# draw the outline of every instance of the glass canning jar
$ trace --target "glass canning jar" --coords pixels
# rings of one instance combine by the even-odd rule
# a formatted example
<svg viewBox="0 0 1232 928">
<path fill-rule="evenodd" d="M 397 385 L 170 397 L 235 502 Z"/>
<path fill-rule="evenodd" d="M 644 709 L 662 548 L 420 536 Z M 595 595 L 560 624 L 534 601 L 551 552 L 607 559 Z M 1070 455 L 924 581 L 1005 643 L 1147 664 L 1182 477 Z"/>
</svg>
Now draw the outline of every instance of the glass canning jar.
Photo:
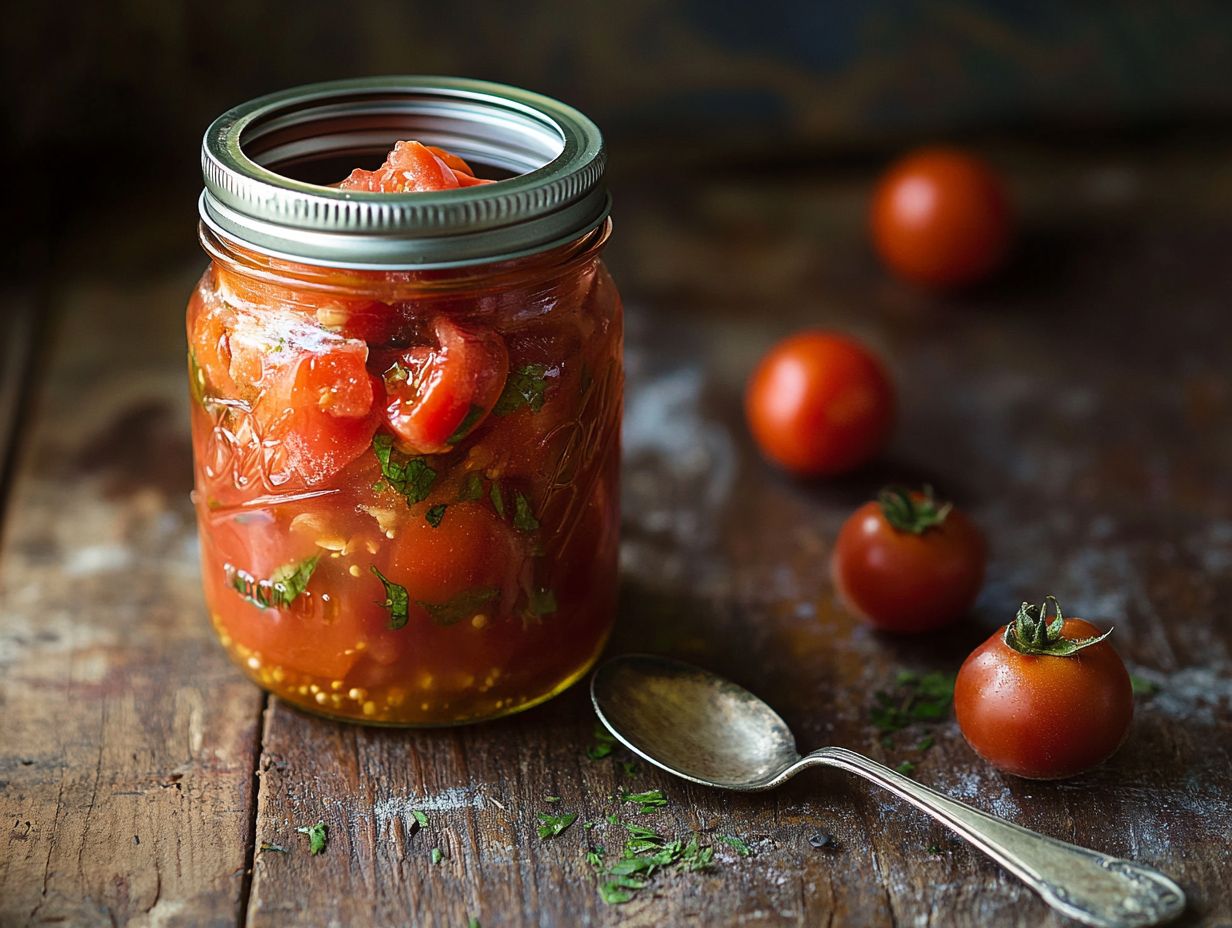
<svg viewBox="0 0 1232 928">
<path fill-rule="evenodd" d="M 236 662 L 262 687 L 299 706 L 330 716 L 379 724 L 436 725 L 481 720 L 527 708 L 563 690 L 589 670 L 606 640 L 614 618 L 617 574 L 619 433 L 623 388 L 621 303 L 600 256 L 610 230 L 601 138 L 592 122 L 555 101 L 499 85 L 444 78 L 390 78 L 315 85 L 252 101 L 219 117 L 204 139 L 200 239 L 212 261 L 189 301 L 187 319 L 197 513 L 205 596 L 219 639 Z M 450 149 L 498 183 L 436 193 L 355 193 L 328 186 L 408 137 Z"/>
</svg>

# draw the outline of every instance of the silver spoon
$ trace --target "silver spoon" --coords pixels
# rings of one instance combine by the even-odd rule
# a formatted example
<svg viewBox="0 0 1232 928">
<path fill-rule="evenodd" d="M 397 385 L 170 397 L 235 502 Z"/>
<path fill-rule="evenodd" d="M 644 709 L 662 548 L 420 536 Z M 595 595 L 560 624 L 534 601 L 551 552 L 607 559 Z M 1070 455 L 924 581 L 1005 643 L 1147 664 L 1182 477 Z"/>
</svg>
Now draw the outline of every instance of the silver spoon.
<svg viewBox="0 0 1232 928">
<path fill-rule="evenodd" d="M 644 759 L 666 771 L 702 785 L 744 791 L 772 789 L 807 767 L 817 765 L 838 767 L 861 776 L 885 788 L 933 817 L 1014 873 L 1063 914 L 1099 928 L 1136 928 L 1163 923 L 1179 915 L 1185 907 L 1184 893 L 1171 879 L 1148 867 L 1058 841 L 968 807 L 859 754 L 841 747 L 826 747 L 801 757 L 788 726 L 767 704 L 739 686 L 693 665 L 650 655 L 626 655 L 609 660 L 592 676 L 591 697 L 599 718 L 618 740 Z"/>
</svg>

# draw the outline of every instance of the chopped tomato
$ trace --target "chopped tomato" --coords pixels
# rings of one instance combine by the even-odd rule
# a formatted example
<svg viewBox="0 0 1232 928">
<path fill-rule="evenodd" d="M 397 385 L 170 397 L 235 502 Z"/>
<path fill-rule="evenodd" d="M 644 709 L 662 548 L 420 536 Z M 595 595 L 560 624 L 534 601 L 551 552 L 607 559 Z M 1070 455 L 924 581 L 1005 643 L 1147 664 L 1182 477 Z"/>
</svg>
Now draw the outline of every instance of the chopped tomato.
<svg viewBox="0 0 1232 928">
<path fill-rule="evenodd" d="M 476 178 L 472 169 L 463 159 L 438 148 L 425 146 L 417 141 L 399 141 L 381 166 L 374 171 L 356 169 L 339 184 L 339 189 L 369 192 L 400 193 L 438 191 L 491 182 Z"/>
<path fill-rule="evenodd" d="M 469 434 L 488 416 L 502 392 L 509 370 L 508 352 L 500 336 L 489 330 L 463 328 L 445 316 L 437 316 L 432 324 L 437 344 L 431 347 L 417 346 L 400 353 L 384 372 L 388 398 L 385 413 L 387 424 L 404 450 L 410 453 L 433 454 L 448 451 Z"/>
</svg>

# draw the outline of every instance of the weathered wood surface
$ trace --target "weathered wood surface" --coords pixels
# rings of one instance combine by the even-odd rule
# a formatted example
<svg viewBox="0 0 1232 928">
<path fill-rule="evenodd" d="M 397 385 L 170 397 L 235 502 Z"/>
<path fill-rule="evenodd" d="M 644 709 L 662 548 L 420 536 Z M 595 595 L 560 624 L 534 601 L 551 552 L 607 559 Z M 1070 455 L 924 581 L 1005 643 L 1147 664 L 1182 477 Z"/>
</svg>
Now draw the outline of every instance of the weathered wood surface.
<svg viewBox="0 0 1232 928">
<path fill-rule="evenodd" d="M 610 649 L 670 652 L 726 673 L 770 700 L 796 730 L 802 746 L 842 743 L 889 761 L 914 760 L 919 780 L 1043 832 L 1159 866 L 1180 881 L 1193 900 L 1188 922 L 1219 926 L 1232 919 L 1226 875 L 1232 868 L 1232 688 L 1226 603 L 1232 599 L 1232 281 L 1224 256 L 1232 231 L 1232 181 L 1216 159 L 1124 155 L 1067 159 L 1037 153 L 1010 161 L 1028 217 L 1019 260 L 997 284 L 956 300 L 931 300 L 886 280 L 867 253 L 862 224 L 868 177 L 712 175 L 665 194 L 660 185 L 624 189 L 611 261 L 629 302 L 622 622 Z M 61 297 L 64 318 L 12 491 L 0 564 L 0 807 L 12 829 L 0 854 L 0 924 L 209 921 L 255 925 L 534 925 L 817 924 L 1060 925 L 1029 891 L 916 812 L 837 772 L 807 774 L 771 796 L 726 795 L 587 756 L 593 719 L 581 687 L 522 717 L 451 731 L 403 732 L 358 728 L 305 716 L 261 695 L 224 664 L 198 603 L 187 488 L 178 308 L 196 262 L 187 255 L 181 274 L 72 282 Z M 1117 624 L 1116 643 L 1135 671 L 1163 688 L 1140 703 L 1132 739 L 1102 770 L 1066 783 L 1032 783 L 1001 776 L 973 757 L 951 722 L 935 728 L 936 746 L 921 754 L 906 734 L 887 750 L 867 717 L 873 694 L 902 668 L 950 670 L 1023 599 L 1054 591 L 1075 613 Z M 885 640 L 858 626 L 835 604 L 826 566 L 831 539 L 846 513 L 886 478 L 928 480 L 966 505 L 991 536 L 990 580 L 971 619 L 937 642 Z M 806 323 L 853 330 L 885 353 L 900 387 L 903 417 L 887 458 L 859 477 L 813 486 L 782 479 L 757 459 L 741 425 L 738 400 L 744 374 L 772 339 Z M 633 819 L 668 831 L 740 835 L 754 850 L 747 859 L 718 844 L 719 867 L 706 874 L 669 874 L 622 908 L 603 905 L 583 853 L 592 842 L 618 848 L 623 830 L 604 824 L 615 790 L 658 788 L 671 799 L 665 810 Z M 537 812 L 579 812 L 575 826 L 548 842 L 536 837 Z M 322 820 L 331 828 L 327 852 L 313 858 L 295 827 Z M 807 838 L 825 832 L 839 839 L 837 849 L 814 850 Z"/>
<path fill-rule="evenodd" d="M 178 312 L 189 278 L 180 274 L 143 280 L 79 281 L 59 292 L 60 323 L 28 429 L 22 436 L 0 557 L 0 811 L 5 831 L 0 841 L 0 925 L 42 924 L 232 925 L 241 917 L 262 695 L 235 675 L 212 638 L 200 599 L 194 528 L 188 498 L 190 463 L 178 347 L 182 322 Z"/>
</svg>

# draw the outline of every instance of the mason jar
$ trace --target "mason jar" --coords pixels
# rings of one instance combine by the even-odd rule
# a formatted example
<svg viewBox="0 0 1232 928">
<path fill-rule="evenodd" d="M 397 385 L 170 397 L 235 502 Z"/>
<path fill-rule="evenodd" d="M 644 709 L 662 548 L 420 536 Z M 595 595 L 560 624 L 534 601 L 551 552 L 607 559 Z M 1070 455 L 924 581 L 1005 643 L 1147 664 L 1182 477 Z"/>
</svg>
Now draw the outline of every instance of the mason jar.
<svg viewBox="0 0 1232 928">
<path fill-rule="evenodd" d="M 599 655 L 614 621 L 617 573 L 619 432 L 623 387 L 621 302 L 600 256 L 610 231 L 603 139 L 592 121 L 557 101 L 507 86 L 452 78 L 397 77 L 313 84 L 244 103 L 214 121 L 203 140 L 200 239 L 212 262 L 191 297 L 187 315 L 195 485 L 205 599 L 221 644 L 254 682 L 291 703 L 331 717 L 387 725 L 442 725 L 493 718 L 541 703 L 583 676 Z M 440 192 L 366 193 L 336 187 L 353 167 L 370 168 L 404 138 L 448 149 L 493 183 Z"/>
</svg>

